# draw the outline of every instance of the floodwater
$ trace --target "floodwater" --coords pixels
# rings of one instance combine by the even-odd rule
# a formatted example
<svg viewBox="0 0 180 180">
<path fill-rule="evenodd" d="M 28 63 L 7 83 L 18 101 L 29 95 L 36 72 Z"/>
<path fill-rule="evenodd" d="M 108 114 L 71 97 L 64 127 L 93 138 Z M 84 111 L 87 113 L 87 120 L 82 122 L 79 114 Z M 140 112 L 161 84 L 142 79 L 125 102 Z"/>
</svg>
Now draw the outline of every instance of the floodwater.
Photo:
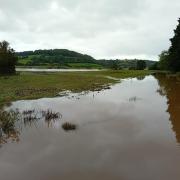
<svg viewBox="0 0 180 180">
<path fill-rule="evenodd" d="M 97 71 L 101 71 L 98 69 L 50 69 L 36 68 L 16 68 L 16 71 L 21 72 L 88 72 Z"/>
<path fill-rule="evenodd" d="M 113 86 L 108 90 L 104 90 L 100 92 L 93 92 L 78 94 L 70 94 L 64 97 L 48 98 L 44 99 L 13 102 L 7 109 L 19 109 L 19 111 L 34 109 L 38 111 L 51 109 L 52 111 L 61 113 L 62 117 L 58 120 L 47 122 L 41 119 L 33 123 L 20 126 L 14 138 L 10 135 L 8 140 L 1 144 L 0 153 L 0 180 L 85 180 L 97 180 L 101 179 L 106 180 L 180 180 L 180 174 L 180 92 L 180 80 L 175 78 L 158 75 L 156 77 L 152 76 L 136 79 L 127 79 Z M 77 125 L 76 130 L 70 131 L 65 131 L 62 127 L 63 122 L 68 122 Z"/>
</svg>

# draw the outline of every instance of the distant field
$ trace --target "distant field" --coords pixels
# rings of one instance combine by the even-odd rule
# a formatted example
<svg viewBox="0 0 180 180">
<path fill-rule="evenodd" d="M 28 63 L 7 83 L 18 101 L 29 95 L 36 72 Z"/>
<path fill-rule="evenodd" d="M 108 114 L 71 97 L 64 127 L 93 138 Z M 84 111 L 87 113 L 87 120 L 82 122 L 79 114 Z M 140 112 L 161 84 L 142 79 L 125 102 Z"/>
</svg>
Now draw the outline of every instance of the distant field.
<svg viewBox="0 0 180 180">
<path fill-rule="evenodd" d="M 2 105 L 9 102 L 22 99 L 32 99 L 46 97 L 51 97 L 56 96 L 60 92 L 66 90 L 70 90 L 74 92 L 78 92 L 85 91 L 101 89 L 110 84 L 116 83 L 118 81 L 107 77 L 124 78 L 142 76 L 152 73 L 149 71 L 99 71 L 97 72 L 69 72 L 63 73 L 65 72 L 55 73 L 20 73 L 19 75 L 9 76 L 0 76 L 0 104 Z"/>
<path fill-rule="evenodd" d="M 102 69 L 103 67 L 103 66 L 98 64 L 92 63 L 69 63 L 62 65 L 55 63 L 50 63 L 52 64 L 47 63 L 43 63 L 45 64 L 41 64 L 40 66 L 30 66 L 32 67 L 47 68 L 74 68 L 78 69 L 82 68 L 89 69 Z M 19 59 L 18 61 L 20 65 L 21 66 L 17 66 L 19 67 L 23 66 L 27 67 L 30 65 L 28 65 L 31 61 L 32 56 L 30 56 L 24 59 Z"/>
<path fill-rule="evenodd" d="M 104 67 L 102 66 L 97 64 L 89 63 L 68 63 L 68 66 L 72 68 L 84 68 L 97 69 L 101 69 Z"/>
</svg>

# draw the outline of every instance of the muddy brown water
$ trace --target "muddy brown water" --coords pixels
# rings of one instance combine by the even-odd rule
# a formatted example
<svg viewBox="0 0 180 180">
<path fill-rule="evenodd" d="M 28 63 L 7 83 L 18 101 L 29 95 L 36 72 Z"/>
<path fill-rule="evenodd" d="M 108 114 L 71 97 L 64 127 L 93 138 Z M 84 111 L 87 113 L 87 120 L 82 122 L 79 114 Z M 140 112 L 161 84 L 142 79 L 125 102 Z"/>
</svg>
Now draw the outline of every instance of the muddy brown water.
<svg viewBox="0 0 180 180">
<path fill-rule="evenodd" d="M 41 119 L 29 125 L 22 125 L 13 141 L 11 136 L 6 142 L 1 144 L 0 153 L 0 180 L 72 180 L 90 180 L 94 179 L 117 180 L 180 180 L 180 174 L 180 82 L 177 78 L 167 77 L 158 74 L 156 77 L 152 76 L 136 79 L 127 79 L 111 87 L 111 89 L 98 92 L 91 92 L 87 94 L 70 94 L 64 97 L 49 98 L 43 99 L 13 102 L 7 109 L 19 109 L 19 111 L 34 109 L 39 110 L 45 110 L 49 109 L 62 114 L 62 118 L 58 120 L 48 123 Z M 77 129 L 73 131 L 64 131 L 61 126 L 65 122 L 70 122 L 77 125 Z"/>
</svg>

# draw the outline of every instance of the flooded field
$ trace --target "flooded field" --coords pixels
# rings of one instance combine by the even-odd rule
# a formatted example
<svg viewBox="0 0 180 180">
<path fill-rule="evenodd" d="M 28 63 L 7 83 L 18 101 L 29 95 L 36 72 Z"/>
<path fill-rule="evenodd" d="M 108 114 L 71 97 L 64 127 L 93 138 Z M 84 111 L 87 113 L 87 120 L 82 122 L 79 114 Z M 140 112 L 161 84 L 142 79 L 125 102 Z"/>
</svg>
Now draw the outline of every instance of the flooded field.
<svg viewBox="0 0 180 180">
<path fill-rule="evenodd" d="M 66 93 L 61 97 L 34 100 L 16 101 L 4 109 L 8 111 L 1 115 L 8 119 L 10 124 L 1 122 L 0 137 L 0 180 L 72 180 L 98 180 L 100 179 L 109 180 L 179 180 L 180 178 L 180 105 L 180 80 L 174 77 L 166 77 L 162 75 L 148 76 L 140 78 L 126 79 L 108 89 L 100 91 L 75 94 L 75 93 Z"/>
</svg>

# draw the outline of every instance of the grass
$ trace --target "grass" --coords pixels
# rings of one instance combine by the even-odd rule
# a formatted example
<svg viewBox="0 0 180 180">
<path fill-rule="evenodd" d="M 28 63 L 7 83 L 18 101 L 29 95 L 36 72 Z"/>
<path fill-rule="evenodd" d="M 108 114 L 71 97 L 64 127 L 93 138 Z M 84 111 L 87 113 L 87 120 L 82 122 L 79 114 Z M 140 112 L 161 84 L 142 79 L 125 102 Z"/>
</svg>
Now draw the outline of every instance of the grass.
<svg viewBox="0 0 180 180">
<path fill-rule="evenodd" d="M 81 68 L 94 69 L 92 68 L 96 69 L 100 69 L 104 68 L 100 65 L 91 63 L 68 63 L 68 65 L 72 68 Z"/>
<path fill-rule="evenodd" d="M 46 68 L 44 69 L 53 68 L 59 68 L 64 69 L 62 68 L 69 69 L 103 69 L 103 66 L 99 65 L 100 64 L 90 63 L 70 63 L 62 65 L 61 65 L 57 63 L 49 64 L 51 63 L 44 63 L 38 66 L 39 65 L 35 66 L 30 66 L 26 65 L 31 61 L 26 59 L 22 59 L 18 61 L 21 65 L 18 65 L 17 68 L 37 68 L 41 69 Z"/>
<path fill-rule="evenodd" d="M 52 97 L 56 96 L 60 92 L 66 90 L 70 90 L 73 92 L 78 92 L 101 89 L 107 87 L 107 85 L 112 84 L 117 82 L 117 80 L 108 78 L 108 76 L 116 78 L 126 78 L 133 77 L 142 76 L 152 73 L 149 71 L 134 71 L 126 70 L 128 71 L 122 70 L 124 71 L 108 71 L 86 72 L 70 72 L 48 73 L 21 73 L 17 75 L 11 76 L 0 76 L 0 104 L 1 106 L 12 101 L 26 99 L 33 99 L 45 97 Z"/>
</svg>

